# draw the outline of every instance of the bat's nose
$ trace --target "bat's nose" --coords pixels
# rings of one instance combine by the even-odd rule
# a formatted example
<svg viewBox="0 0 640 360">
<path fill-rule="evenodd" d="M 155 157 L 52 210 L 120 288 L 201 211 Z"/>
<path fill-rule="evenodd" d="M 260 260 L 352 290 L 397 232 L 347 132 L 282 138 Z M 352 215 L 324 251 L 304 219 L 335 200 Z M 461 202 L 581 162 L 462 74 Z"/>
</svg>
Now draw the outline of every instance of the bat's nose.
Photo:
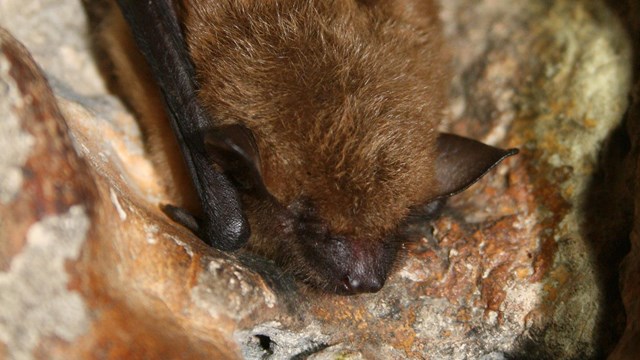
<svg viewBox="0 0 640 360">
<path fill-rule="evenodd" d="M 364 293 L 374 293 L 380 290 L 384 286 L 384 281 L 374 275 L 368 274 L 356 274 L 350 274 L 344 277 L 343 281 L 343 285 L 347 293 L 353 294 Z"/>
</svg>

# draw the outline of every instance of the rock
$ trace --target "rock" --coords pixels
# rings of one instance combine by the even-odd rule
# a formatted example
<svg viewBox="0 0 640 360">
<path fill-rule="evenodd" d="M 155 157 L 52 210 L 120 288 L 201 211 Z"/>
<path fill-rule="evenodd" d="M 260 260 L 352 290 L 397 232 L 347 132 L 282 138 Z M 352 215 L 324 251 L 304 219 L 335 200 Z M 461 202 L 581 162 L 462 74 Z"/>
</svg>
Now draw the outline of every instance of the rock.
<svg viewBox="0 0 640 360">
<path fill-rule="evenodd" d="M 165 199 L 153 168 L 146 157 L 135 120 L 106 89 L 89 60 L 90 40 L 78 35 L 86 20 L 78 15 L 62 26 L 40 11 L 55 5 L 45 0 L 30 0 L 20 9 L 10 0 L 1 4 L 0 23 L 21 37 L 54 84 L 55 98 L 24 49 L 3 32 L 0 59 L 0 113 L 7 118 L 0 133 L 0 220 L 0 357 L 115 358 L 365 358 L 548 358 L 559 359 L 603 357 L 615 349 L 612 358 L 623 359 L 638 348 L 638 250 L 637 223 L 632 238 L 632 251 L 624 262 L 622 298 L 617 288 L 618 264 L 629 249 L 634 190 L 626 184 L 636 177 L 638 109 L 627 113 L 628 134 L 620 125 L 627 108 L 632 77 L 631 44 L 620 21 L 602 1 L 443 1 L 442 13 L 453 56 L 456 75 L 446 129 L 504 147 L 520 147 L 521 154 L 502 165 L 487 178 L 451 201 L 443 216 L 431 224 L 417 222 L 410 227 L 418 239 L 399 268 L 379 293 L 348 297 L 321 294 L 305 288 L 268 261 L 246 252 L 227 254 L 209 248 L 189 232 L 168 220 L 156 206 Z M 64 38 L 44 29 L 73 33 L 67 45 L 76 52 L 71 61 L 38 39 L 51 38 L 64 46 Z M 15 12 L 42 19 L 42 25 L 26 29 L 11 16 Z M 65 0 L 54 6 L 76 6 Z M 628 315 L 625 332 L 624 304 Z"/>
<path fill-rule="evenodd" d="M 38 1 L 3 0 L 0 4 L 0 24 L 7 29 L 28 48 L 38 64 L 42 66 L 50 81 L 61 91 L 65 88 L 88 97 L 103 94 L 107 91 L 105 85 L 98 72 L 98 67 L 90 51 L 91 43 L 87 40 L 89 35 L 87 21 L 80 1 L 36 0 Z"/>
<path fill-rule="evenodd" d="M 0 183 L 2 187 L 0 198 L 0 339 L 5 358 L 26 358 L 39 351 L 43 343 L 48 343 L 51 350 L 56 350 L 78 341 L 90 325 L 88 305 L 78 292 L 68 288 L 73 278 L 66 267 L 80 258 L 82 246 L 89 236 L 90 214 L 94 211 L 95 189 L 87 167 L 76 155 L 70 143 L 56 100 L 24 48 L 20 47 L 4 30 L 0 30 L 0 109 L 3 119 L 0 125 Z"/>
<path fill-rule="evenodd" d="M 164 303 L 172 296 L 178 305 L 191 296 L 190 277 L 180 270 L 188 271 L 191 258 L 189 244 L 179 240 L 179 235 L 151 223 L 152 213 L 159 217 L 158 210 L 149 211 L 139 206 L 134 208 L 131 202 L 137 195 L 124 182 L 115 163 L 106 165 L 108 151 L 115 148 L 97 148 L 111 135 L 107 130 L 99 135 L 102 140 L 91 143 L 80 135 L 75 139 L 78 148 L 88 153 L 86 159 L 81 159 L 73 148 L 69 129 L 46 81 L 26 51 L 5 30 L 0 31 L 0 108 L 3 113 L 1 146 L 2 188 L 0 246 L 0 340 L 5 358 L 92 358 L 105 357 L 232 358 L 235 351 L 220 338 L 202 340 L 193 332 L 184 332 L 179 320 Z M 98 119 L 68 104 L 65 112 L 74 118 L 77 134 L 85 121 L 91 121 L 90 133 L 95 133 Z M 162 300 L 153 296 L 153 289 L 133 290 L 137 283 L 145 282 L 158 290 L 166 286 L 172 288 Z M 221 331 L 224 321 L 207 314 L 207 319 L 199 324 Z M 167 272 L 178 276 L 179 284 L 171 286 L 170 277 L 148 272 Z M 142 250 L 140 246 L 154 248 L 148 256 L 137 258 Z M 165 241 L 154 246 L 155 235 Z M 177 260 L 184 266 L 169 265 Z M 114 147 L 121 145 L 118 141 L 113 141 Z M 165 257 L 164 252 L 176 255 Z M 135 266 L 141 271 L 132 271 Z"/>
</svg>

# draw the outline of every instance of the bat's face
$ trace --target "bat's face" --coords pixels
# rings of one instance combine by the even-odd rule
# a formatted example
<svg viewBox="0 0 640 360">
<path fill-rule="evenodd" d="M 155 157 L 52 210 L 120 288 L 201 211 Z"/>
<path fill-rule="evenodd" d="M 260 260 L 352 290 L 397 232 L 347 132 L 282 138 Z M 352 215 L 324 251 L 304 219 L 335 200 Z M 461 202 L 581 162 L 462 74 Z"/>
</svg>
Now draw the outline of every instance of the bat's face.
<svg viewBox="0 0 640 360">
<path fill-rule="evenodd" d="M 394 161 L 394 166 L 380 167 L 380 159 L 389 158 L 388 147 L 382 147 L 380 151 L 370 152 L 370 161 L 364 161 L 362 152 L 350 151 L 336 157 L 351 164 L 349 172 L 325 171 L 326 158 L 317 157 L 318 161 L 305 163 L 298 172 L 293 166 L 278 176 L 264 176 L 274 172 L 267 162 L 260 161 L 260 152 L 251 131 L 239 125 L 233 125 L 217 130 L 218 136 L 209 137 L 208 150 L 243 193 L 243 206 L 250 224 L 252 235 L 248 245 L 251 251 L 274 260 L 284 269 L 315 288 L 343 295 L 352 295 L 380 290 L 393 269 L 399 254 L 409 239 L 405 225 L 409 218 L 424 219 L 432 218 L 446 198 L 468 187 L 504 158 L 514 154 L 516 150 L 501 150 L 470 139 L 448 134 L 439 135 L 432 149 L 419 158 L 426 163 Z M 398 154 L 395 159 L 406 159 Z M 349 175 L 336 176 L 336 172 Z"/>
<path fill-rule="evenodd" d="M 254 193 L 261 205 L 246 207 L 254 236 L 249 243 L 253 250 L 277 261 L 282 267 L 313 286 L 330 292 L 347 295 L 381 290 L 394 265 L 405 240 L 402 224 L 410 209 L 431 199 L 434 195 L 435 136 L 423 136 L 424 133 L 405 129 L 396 130 L 397 137 L 374 133 L 378 129 L 374 127 L 359 134 L 340 134 L 335 131 L 329 136 L 307 141 L 305 147 L 299 146 L 300 142 L 279 142 L 297 145 L 276 153 L 263 150 L 269 148 L 257 137 L 256 155 L 246 157 L 257 160 L 260 171 L 242 172 L 256 174 L 256 179 L 237 182 L 252 183 L 261 190 Z M 353 145 L 333 146 L 332 141 L 339 139 L 352 140 L 357 135 L 376 141 L 352 141 Z M 399 145 L 403 140 L 419 144 L 406 149 Z M 278 162 L 282 157 L 288 160 L 286 167 Z"/>
</svg>

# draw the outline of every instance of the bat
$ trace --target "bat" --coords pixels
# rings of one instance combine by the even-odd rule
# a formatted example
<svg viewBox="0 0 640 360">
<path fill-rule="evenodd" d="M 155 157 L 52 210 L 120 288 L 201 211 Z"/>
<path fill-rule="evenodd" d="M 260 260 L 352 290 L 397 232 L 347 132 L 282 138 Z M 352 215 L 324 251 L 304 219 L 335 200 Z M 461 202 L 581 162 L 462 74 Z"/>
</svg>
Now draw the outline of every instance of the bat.
<svg viewBox="0 0 640 360">
<path fill-rule="evenodd" d="M 395 266 L 404 243 L 410 241 L 402 228 L 411 216 L 435 217 L 447 198 L 468 188 L 504 159 L 517 153 L 517 149 L 500 149 L 463 137 L 436 131 L 443 116 L 449 84 L 449 65 L 435 4 L 429 0 L 218 0 L 193 0 L 176 3 L 166 0 L 117 0 L 121 10 L 163 96 L 168 116 L 202 209 L 198 214 L 169 204 L 162 209 L 175 221 L 189 228 L 205 242 L 226 252 L 243 248 L 271 259 L 313 288 L 342 295 L 379 291 Z"/>
</svg>

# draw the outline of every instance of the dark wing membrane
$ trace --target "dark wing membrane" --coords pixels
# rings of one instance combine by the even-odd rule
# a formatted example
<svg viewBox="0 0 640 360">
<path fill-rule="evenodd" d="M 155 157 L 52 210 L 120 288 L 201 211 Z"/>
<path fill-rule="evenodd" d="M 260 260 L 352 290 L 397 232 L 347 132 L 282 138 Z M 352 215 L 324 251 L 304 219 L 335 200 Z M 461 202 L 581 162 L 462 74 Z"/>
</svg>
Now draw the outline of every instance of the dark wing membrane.
<svg viewBox="0 0 640 360">
<path fill-rule="evenodd" d="M 212 122 L 197 100 L 193 66 L 188 55 L 176 14 L 169 0 L 118 0 L 119 5 L 134 35 L 137 45 L 147 61 L 157 82 L 161 89 L 172 126 L 179 143 L 192 179 L 200 198 L 204 216 L 197 223 L 197 229 L 193 229 L 192 221 L 186 225 L 196 231 L 198 235 L 213 246 L 223 250 L 234 250 L 245 244 L 249 236 L 249 226 L 242 210 L 239 194 L 227 176 L 215 170 L 207 156 L 203 140 L 205 132 L 212 128 Z M 186 219 L 183 212 L 176 219 Z"/>
</svg>

